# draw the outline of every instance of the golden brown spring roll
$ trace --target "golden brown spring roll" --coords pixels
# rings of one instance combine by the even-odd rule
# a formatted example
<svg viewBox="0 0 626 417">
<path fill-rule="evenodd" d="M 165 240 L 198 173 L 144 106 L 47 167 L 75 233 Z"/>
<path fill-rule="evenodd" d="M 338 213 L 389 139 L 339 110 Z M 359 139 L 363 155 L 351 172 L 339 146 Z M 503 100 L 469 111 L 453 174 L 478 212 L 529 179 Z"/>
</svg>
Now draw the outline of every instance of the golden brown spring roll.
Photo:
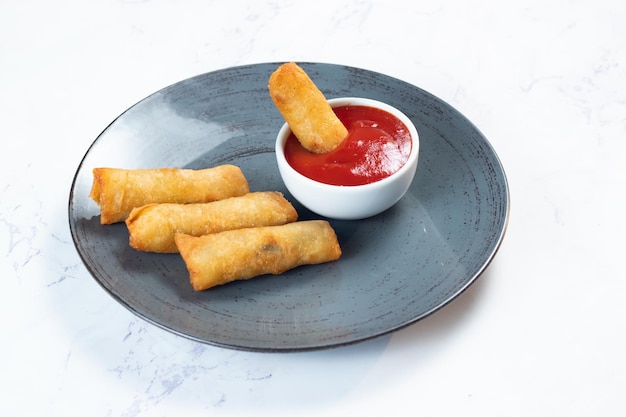
<svg viewBox="0 0 626 417">
<path fill-rule="evenodd" d="M 290 202 L 286 200 L 281 192 L 270 191 L 266 192 L 255 192 L 208 203 L 186 204 L 167 203 L 163 204 L 151 204 L 133 209 L 126 221 L 129 232 L 129 242 L 131 247 L 143 251 L 163 253 L 174 253 L 178 252 L 174 237 L 175 233 L 183 233 L 188 235 L 197 236 L 233 229 L 286 224 L 297 220 L 298 214 Z"/>
<path fill-rule="evenodd" d="M 231 197 L 243 195 L 249 192 L 249 185 L 240 168 L 232 165 L 222 165 L 216 167 L 198 170 L 173 168 L 139 169 L 97 168 L 92 171 L 94 177 L 90 197 L 100 206 L 101 214 L 100 224 L 108 224 L 125 221 L 127 217 L 133 208 L 153 203 L 204 203 Z"/>
<path fill-rule="evenodd" d="M 175 241 L 188 270 L 190 282 L 194 290 L 200 291 L 236 280 L 243 280 L 266 274 L 279 274 L 301 265 L 329 262 L 338 259 L 342 253 L 335 232 L 326 220 L 311 220 L 291 223 L 283 225 L 240 229 L 227 231 L 196 237 L 183 234 L 175 234 Z"/>
<path fill-rule="evenodd" d="M 334 149 L 344 140 L 348 133 L 347 129 L 335 114 L 323 94 L 317 87 L 302 68 L 291 62 L 282 65 L 270 76 L 268 87 L 272 100 L 288 124 L 291 130 L 304 148 L 314 153 L 325 153 Z"/>
</svg>

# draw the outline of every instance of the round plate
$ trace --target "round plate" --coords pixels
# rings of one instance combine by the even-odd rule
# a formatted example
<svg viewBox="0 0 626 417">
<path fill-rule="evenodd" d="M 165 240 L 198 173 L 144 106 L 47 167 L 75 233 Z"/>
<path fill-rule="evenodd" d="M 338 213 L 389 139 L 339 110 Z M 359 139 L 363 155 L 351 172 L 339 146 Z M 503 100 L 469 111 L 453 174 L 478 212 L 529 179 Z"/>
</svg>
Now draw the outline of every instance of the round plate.
<svg viewBox="0 0 626 417">
<path fill-rule="evenodd" d="M 143 168 L 176 167 L 197 169 L 228 163 L 240 166 L 250 183 L 251 191 L 277 190 L 283 192 L 299 212 L 299 220 L 319 218 L 294 201 L 280 179 L 273 150 L 276 135 L 284 121 L 272 102 L 266 86 L 270 75 L 280 64 L 267 63 L 225 69 L 193 77 L 165 88 L 137 103 L 112 122 L 91 145 L 79 166 L 72 185 L 69 202 L 69 223 L 75 246 L 86 267 L 101 286 L 126 308 L 149 322 L 190 339 L 224 347 L 258 351 L 294 351 L 326 348 L 367 340 L 408 326 L 445 306 L 477 279 L 495 255 L 506 231 L 509 209 L 509 194 L 505 173 L 492 147 L 472 123 L 446 103 L 419 88 L 389 76 L 357 68 L 321 63 L 299 63 L 327 97 L 358 96 L 384 101 L 400 109 L 415 123 L 420 135 L 420 154 L 416 178 L 406 196 L 392 208 L 377 216 L 361 221 L 331 221 L 344 253 L 338 261 L 314 266 L 303 266 L 278 276 L 268 275 L 235 282 L 201 292 L 193 292 L 184 262 L 178 254 L 141 253 L 130 248 L 125 224 L 100 225 L 98 206 L 88 197 L 95 167 Z"/>
</svg>

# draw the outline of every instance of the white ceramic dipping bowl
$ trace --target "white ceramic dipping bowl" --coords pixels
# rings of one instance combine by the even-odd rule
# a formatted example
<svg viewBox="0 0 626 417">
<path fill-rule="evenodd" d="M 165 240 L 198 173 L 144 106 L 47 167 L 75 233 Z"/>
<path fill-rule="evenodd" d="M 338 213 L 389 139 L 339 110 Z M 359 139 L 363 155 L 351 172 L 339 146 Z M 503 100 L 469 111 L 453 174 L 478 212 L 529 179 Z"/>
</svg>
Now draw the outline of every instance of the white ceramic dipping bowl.
<svg viewBox="0 0 626 417">
<path fill-rule="evenodd" d="M 409 131 L 412 139 L 412 148 L 407 162 L 396 172 L 378 181 L 363 185 L 354 185 L 346 186 L 325 184 L 309 178 L 298 172 L 287 162 L 284 152 L 284 145 L 292 132 L 286 122 L 278 132 L 275 148 L 277 163 L 282 180 L 290 193 L 303 205 L 317 214 L 333 219 L 352 220 L 367 218 L 387 210 L 399 201 L 407 191 L 415 175 L 418 161 L 419 147 L 419 138 L 418 133 L 414 125 L 408 117 L 397 109 L 387 104 L 371 99 L 350 97 L 327 100 L 332 107 L 351 105 L 366 106 L 377 108 L 392 114 L 403 122 Z"/>
</svg>

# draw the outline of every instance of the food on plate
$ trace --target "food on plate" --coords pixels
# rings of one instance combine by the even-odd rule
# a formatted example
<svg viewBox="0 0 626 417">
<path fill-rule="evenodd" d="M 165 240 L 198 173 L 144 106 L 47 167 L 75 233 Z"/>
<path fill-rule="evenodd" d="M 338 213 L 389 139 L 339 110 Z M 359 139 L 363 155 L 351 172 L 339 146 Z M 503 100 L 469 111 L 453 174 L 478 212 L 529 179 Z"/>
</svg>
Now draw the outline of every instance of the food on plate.
<svg viewBox="0 0 626 417">
<path fill-rule="evenodd" d="M 335 114 L 322 93 L 303 69 L 293 62 L 283 64 L 270 76 L 268 86 L 271 98 L 292 131 L 305 149 L 314 153 L 326 153 L 336 148 L 344 139 L 348 133 L 347 129 Z"/>
<path fill-rule="evenodd" d="M 101 216 L 100 220 L 101 224 L 110 224 L 125 221 L 133 208 L 153 203 L 204 203 L 242 195 L 249 193 L 249 185 L 240 168 L 233 165 L 222 165 L 198 170 L 173 168 L 139 169 L 97 168 L 93 170 L 93 181 L 90 196 L 100 206 Z"/>
<path fill-rule="evenodd" d="M 337 260 L 342 254 L 335 232 L 326 220 L 307 220 L 276 226 L 265 226 L 232 230 L 196 237 L 180 233 L 175 235 L 175 241 L 188 270 L 190 282 L 194 290 L 200 291 L 236 280 L 243 280 L 266 274 L 279 274 L 302 265 L 323 263 Z"/>
<path fill-rule="evenodd" d="M 174 237 L 175 233 L 182 233 L 193 236 L 199 236 L 234 229 L 263 226 L 279 225 L 293 222 L 297 220 L 298 214 L 290 202 L 285 199 L 282 193 L 273 191 L 253 192 L 240 196 L 207 203 L 185 204 L 168 203 L 144 205 L 133 209 L 126 221 L 129 233 L 129 242 L 131 247 L 143 251 L 163 253 L 174 253 L 178 252 Z"/>
</svg>

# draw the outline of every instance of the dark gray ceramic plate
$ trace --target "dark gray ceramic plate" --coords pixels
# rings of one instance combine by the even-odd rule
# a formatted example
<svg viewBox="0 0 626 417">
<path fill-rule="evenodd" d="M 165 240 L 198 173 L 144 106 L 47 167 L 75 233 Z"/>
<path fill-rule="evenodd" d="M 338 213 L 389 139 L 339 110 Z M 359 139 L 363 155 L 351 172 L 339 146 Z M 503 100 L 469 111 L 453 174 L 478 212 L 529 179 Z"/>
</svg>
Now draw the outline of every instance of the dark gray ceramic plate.
<svg viewBox="0 0 626 417">
<path fill-rule="evenodd" d="M 273 150 L 276 134 L 284 121 L 269 97 L 266 81 L 278 64 L 271 63 L 230 68 L 193 77 L 158 91 L 127 110 L 108 126 L 89 148 L 75 175 L 69 199 L 69 223 L 77 251 L 96 281 L 125 307 L 151 323 L 193 340 L 230 348 L 264 351 L 293 351 L 326 348 L 363 341 L 403 328 L 444 307 L 476 280 L 494 257 L 506 231 L 510 200 L 505 173 L 492 147 L 474 125 L 449 105 L 421 89 L 391 77 L 361 69 L 331 64 L 300 63 L 328 98 L 343 96 L 359 96 L 381 100 L 399 108 L 412 119 L 420 134 L 420 156 L 417 175 L 407 195 L 397 205 L 380 215 L 363 221 L 332 221 L 344 253 L 340 260 L 327 264 L 301 267 L 279 276 L 262 276 L 248 281 L 236 282 L 202 292 L 193 292 L 183 260 L 176 254 L 167 255 L 136 252 L 128 246 L 128 234 L 124 224 L 100 226 L 98 206 L 88 198 L 94 167 L 105 166 L 128 168 L 172 167 L 203 168 L 231 162 L 241 167 L 253 191 L 280 190 L 294 203 L 302 219 L 317 218 L 294 201 L 279 178 Z"/>
</svg>

